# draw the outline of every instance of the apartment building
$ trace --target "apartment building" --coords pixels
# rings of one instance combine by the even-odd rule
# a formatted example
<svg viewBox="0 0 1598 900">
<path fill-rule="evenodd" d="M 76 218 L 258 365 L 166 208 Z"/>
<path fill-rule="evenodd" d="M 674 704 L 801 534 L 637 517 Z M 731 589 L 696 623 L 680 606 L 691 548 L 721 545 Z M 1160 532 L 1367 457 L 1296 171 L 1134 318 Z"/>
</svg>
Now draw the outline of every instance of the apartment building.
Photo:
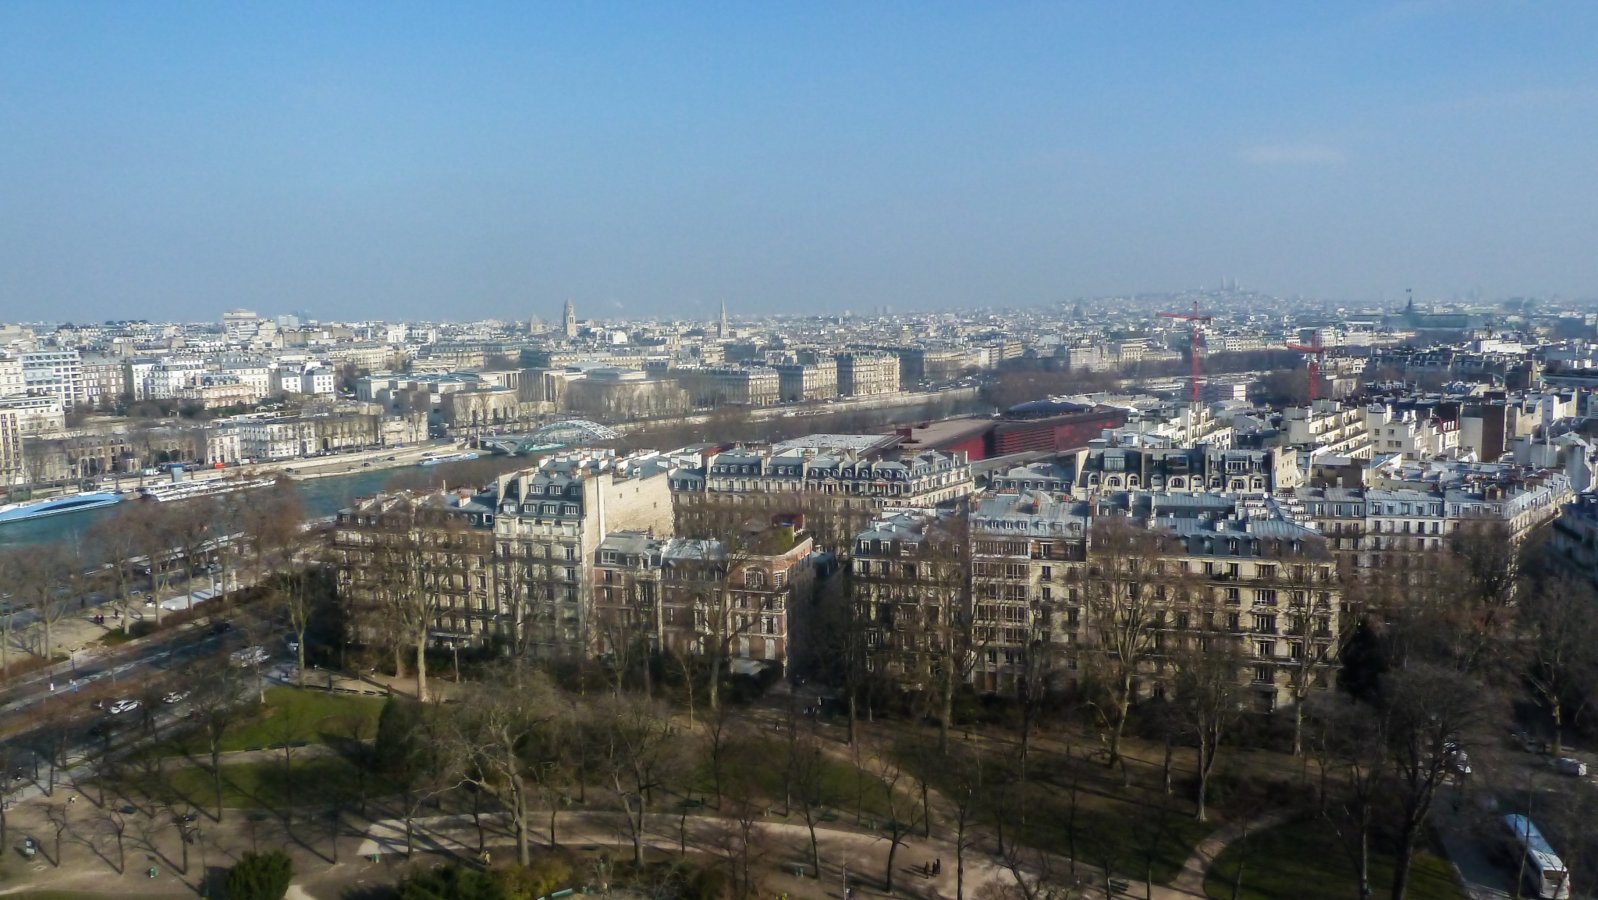
<svg viewBox="0 0 1598 900">
<path fill-rule="evenodd" d="M 756 518 L 768 521 L 779 515 L 802 515 L 818 546 L 847 553 L 853 535 L 888 507 L 931 507 L 969 495 L 974 489 L 970 464 L 965 454 L 928 450 L 898 454 L 884 448 L 881 436 L 816 436 L 824 439 L 816 443 L 843 443 L 842 437 L 870 438 L 850 450 L 798 445 L 787 449 L 737 447 L 703 454 L 699 465 L 679 466 L 670 476 L 674 517 L 679 535 L 712 537 L 731 520 Z"/>
<path fill-rule="evenodd" d="M 731 540 L 673 538 L 661 548 L 661 575 L 660 646 L 670 654 L 703 656 L 724 650 L 732 671 L 752 672 L 765 664 L 787 668 L 789 657 L 789 617 L 797 599 L 808 597 L 816 579 L 812 539 L 791 525 L 774 524 Z"/>
<path fill-rule="evenodd" d="M 53 395 L 23 395 L 0 397 L 0 408 L 9 411 L 15 418 L 16 425 L 22 435 L 31 436 L 61 433 L 65 427 L 65 416 L 59 398 Z"/>
<path fill-rule="evenodd" d="M 43 351 L 23 353 L 19 355 L 26 392 L 38 395 L 52 396 L 58 399 L 63 410 L 69 412 L 85 403 L 85 399 L 81 358 L 77 350 L 65 351 Z"/>
<path fill-rule="evenodd" d="M 657 459 L 634 462 L 601 455 L 566 455 L 541 459 L 539 466 L 500 476 L 488 491 L 472 499 L 472 506 L 487 511 L 496 544 L 496 590 L 499 605 L 512 613 L 519 644 L 530 654 L 544 658 L 580 658 L 593 655 L 602 646 L 594 614 L 594 557 L 609 532 L 625 530 L 671 534 L 671 499 L 663 462 Z"/>
<path fill-rule="evenodd" d="M 1027 492 L 987 498 L 958 513 L 901 512 L 877 521 L 857 536 L 853 556 L 856 614 L 864 629 L 868 667 L 916 690 L 952 665 L 979 691 L 1013 695 L 1022 679 L 1040 670 L 1039 654 L 1049 654 L 1047 690 L 1068 688 L 1104 652 L 1105 615 L 1114 602 L 1139 602 L 1141 592 L 1152 592 L 1147 658 L 1139 662 L 1139 697 L 1157 696 L 1169 689 L 1170 657 L 1182 646 L 1231 647 L 1239 654 L 1239 679 L 1248 686 L 1250 708 L 1266 713 L 1292 701 L 1301 690 L 1329 688 L 1335 665 L 1332 647 L 1341 624 L 1341 586 L 1321 536 L 1273 514 L 1256 512 L 1226 498 L 1189 498 L 1141 493 L 1083 501 Z"/>
<path fill-rule="evenodd" d="M 1366 411 L 1356 406 L 1346 406 L 1334 400 L 1318 400 L 1308 406 L 1283 409 L 1280 427 L 1288 445 L 1300 451 L 1302 464 L 1307 463 L 1308 455 L 1317 452 L 1355 459 L 1370 459 L 1374 445 L 1369 435 Z"/>
<path fill-rule="evenodd" d="M 0 397 L 0 485 L 11 486 L 27 483 L 27 468 L 20 411 L 8 406 L 9 398 Z"/>
<path fill-rule="evenodd" d="M 778 375 L 779 389 L 780 402 L 799 402 L 823 400 L 835 397 L 839 394 L 838 362 L 831 358 L 823 358 L 812 362 L 780 363 L 774 366 Z"/>
<path fill-rule="evenodd" d="M 252 406 L 262 398 L 261 392 L 255 387 L 233 376 L 222 374 L 203 374 L 174 392 L 173 398 L 181 402 L 197 404 L 205 409 Z"/>
<path fill-rule="evenodd" d="M 883 352 L 865 351 L 856 351 L 837 355 L 836 361 L 838 393 L 843 396 L 870 396 L 891 393 L 900 390 L 901 378 L 901 361 L 897 355 Z"/>
<path fill-rule="evenodd" d="M 517 651 L 546 659 L 580 657 L 615 651 L 617 616 L 657 607 L 653 588 L 644 596 L 618 590 L 618 582 L 595 568 L 596 559 L 606 560 L 604 571 L 616 572 L 615 542 L 599 557 L 606 522 L 616 522 L 651 541 L 648 528 L 669 528 L 669 498 L 662 475 L 651 466 L 619 465 L 615 459 L 565 457 L 501 477 L 484 491 L 420 496 L 389 494 L 363 500 L 338 514 L 331 539 L 356 605 L 382 599 L 375 594 L 389 576 L 370 571 L 375 567 L 400 565 L 396 547 L 424 557 L 423 590 L 436 592 L 431 605 L 438 612 L 430 633 L 435 644 L 444 647 L 478 645 L 493 639 Z M 660 553 L 646 550 L 645 583 L 659 583 Z M 433 559 L 446 549 L 455 554 L 447 561 Z M 434 569 L 446 561 L 448 571 Z"/>
<path fill-rule="evenodd" d="M 113 410 L 128 394 L 126 365 L 123 360 L 111 358 L 96 357 L 82 359 L 82 369 L 84 404 L 86 408 L 98 410 Z"/>
<path fill-rule="evenodd" d="M 1094 447 L 1078 451 L 1074 456 L 1073 494 L 1080 497 L 1126 490 L 1142 490 L 1195 493 L 1218 492 L 1240 495 L 1265 496 L 1300 486 L 1304 480 L 1293 451 L 1280 447 L 1258 450 L 1231 450 L 1207 446 L 1169 447 L 1130 447 Z"/>
<path fill-rule="evenodd" d="M 382 494 L 359 501 L 338 513 L 328 539 L 337 564 L 342 595 L 349 606 L 355 631 L 369 642 L 381 645 L 394 639 L 398 604 L 432 612 L 433 619 L 427 630 L 427 644 L 439 648 L 474 646 L 506 632 L 507 624 L 493 597 L 494 537 L 476 510 L 456 505 L 445 495 Z"/>
<path fill-rule="evenodd" d="M 699 406 L 729 405 L 750 406 L 769 406 L 780 402 L 780 383 L 778 370 L 762 366 L 737 367 L 729 366 L 686 368 L 672 371 Z"/>
<path fill-rule="evenodd" d="M 1445 547 L 1449 537 L 1469 523 L 1502 523 L 1508 540 L 1518 545 L 1537 528 L 1554 520 L 1575 497 L 1565 475 L 1546 472 L 1538 476 L 1432 490 L 1410 489 L 1356 489 L 1333 487 L 1303 487 L 1291 495 L 1301 509 L 1305 524 L 1326 536 L 1331 550 L 1348 556 L 1357 566 L 1370 567 L 1395 554 L 1435 551 Z"/>
<path fill-rule="evenodd" d="M 1459 446 L 1459 420 L 1426 415 L 1414 409 L 1401 410 L 1385 404 L 1373 404 L 1365 408 L 1366 429 L 1373 453 L 1397 454 L 1406 459 L 1428 459 L 1448 454 Z"/>
</svg>

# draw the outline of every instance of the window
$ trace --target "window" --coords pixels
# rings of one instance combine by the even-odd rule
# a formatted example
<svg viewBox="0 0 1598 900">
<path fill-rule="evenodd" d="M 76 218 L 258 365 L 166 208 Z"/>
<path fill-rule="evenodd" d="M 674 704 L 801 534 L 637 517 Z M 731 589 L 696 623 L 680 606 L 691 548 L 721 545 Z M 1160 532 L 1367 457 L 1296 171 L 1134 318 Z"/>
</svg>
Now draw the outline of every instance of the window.
<svg viewBox="0 0 1598 900">
<path fill-rule="evenodd" d="M 1256 602 L 1263 605 L 1275 606 L 1277 602 L 1277 592 L 1273 589 L 1260 589 L 1256 591 Z"/>
<path fill-rule="evenodd" d="M 1275 656 L 1276 645 L 1274 641 L 1264 640 L 1255 641 L 1256 656 L 1263 658 L 1271 658 Z"/>
<path fill-rule="evenodd" d="M 1273 671 L 1272 667 L 1263 665 L 1253 667 L 1253 682 L 1257 684 L 1268 684 L 1273 683 Z"/>
<path fill-rule="evenodd" d="M 1258 632 L 1275 634 L 1277 630 L 1277 623 L 1275 615 L 1266 615 L 1256 614 L 1254 617 L 1254 630 Z"/>
</svg>

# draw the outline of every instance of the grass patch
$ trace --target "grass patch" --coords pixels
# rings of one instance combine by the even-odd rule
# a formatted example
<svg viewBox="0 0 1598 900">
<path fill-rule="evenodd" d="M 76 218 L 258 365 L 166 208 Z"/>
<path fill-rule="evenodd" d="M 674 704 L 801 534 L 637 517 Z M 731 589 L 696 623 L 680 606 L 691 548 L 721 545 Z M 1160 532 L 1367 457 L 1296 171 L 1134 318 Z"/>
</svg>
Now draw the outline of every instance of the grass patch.
<svg viewBox="0 0 1598 900">
<path fill-rule="evenodd" d="M 267 690 L 265 707 L 254 716 L 236 723 L 224 736 L 223 751 L 232 751 L 263 747 L 284 742 L 325 743 L 354 738 L 368 740 L 375 737 L 378 717 L 384 704 L 383 698 L 337 694 L 291 687 L 274 687 Z"/>
<path fill-rule="evenodd" d="M 1120 772 L 1079 757 L 1068 758 L 1035 750 L 1023 796 L 1017 759 L 990 755 L 983 762 L 984 803 L 979 803 L 978 817 L 990 825 L 1002 809 L 1006 839 L 1062 856 L 1073 856 L 1084 865 L 1108 868 L 1120 877 L 1166 884 L 1175 879 L 1196 845 L 1215 829 L 1215 823 L 1195 820 L 1192 801 L 1179 790 L 1174 797 L 1164 797 L 1163 785 L 1134 781 L 1131 788 L 1122 785 Z M 912 740 L 898 748 L 908 772 L 922 773 L 942 796 L 954 797 L 963 790 L 954 760 L 928 751 L 927 744 Z"/>
<path fill-rule="evenodd" d="M 362 772 L 356 764 L 339 756 L 326 754 L 295 760 L 290 770 L 279 760 L 222 765 L 222 806 L 229 808 L 285 809 L 291 806 L 312 806 L 355 802 L 364 793 L 368 799 L 395 794 L 396 788 L 379 775 Z M 147 797 L 176 799 L 200 808 L 211 808 L 215 802 L 215 788 L 212 772 L 200 766 L 190 766 L 137 779 L 133 786 Z"/>
<path fill-rule="evenodd" d="M 1275 900 L 1286 896 L 1307 900 L 1341 900 L 1359 895 L 1353 867 L 1328 825 L 1318 820 L 1306 819 L 1250 836 L 1247 852 L 1235 844 L 1227 848 L 1212 866 L 1205 882 L 1206 895 L 1213 900 L 1230 900 L 1240 860 L 1244 865 L 1242 890 L 1237 895 L 1244 900 Z M 1420 851 L 1413 860 L 1407 896 L 1413 900 L 1462 900 L 1466 896 L 1455 881 L 1449 862 L 1429 850 Z M 1392 879 L 1394 859 L 1373 845 L 1370 862 L 1370 881 L 1375 894 L 1385 895 Z"/>
<path fill-rule="evenodd" d="M 821 805 L 836 815 L 838 824 L 880 824 L 889 817 L 888 804 L 882 780 L 874 773 L 870 759 L 863 759 L 859 771 L 852 763 L 823 755 L 817 780 Z M 780 812 L 785 797 L 784 764 L 789 751 L 785 741 L 756 736 L 736 743 L 728 751 L 728 757 L 724 762 L 724 787 L 734 791 L 737 782 L 742 780 Z M 898 815 L 907 819 L 920 813 L 919 798 L 912 797 L 909 791 L 911 779 L 907 776 L 899 781 Z M 707 757 L 701 763 L 697 788 L 700 796 L 712 797 L 714 789 L 710 762 Z"/>
<path fill-rule="evenodd" d="M 130 633 L 125 633 L 119 629 L 115 629 L 107 632 L 93 642 L 108 647 L 121 645 L 129 642 L 135 639 L 135 636 Z"/>
<path fill-rule="evenodd" d="M 265 705 L 246 703 L 240 710 L 240 717 L 228 729 L 221 740 L 223 753 L 264 748 L 284 743 L 307 744 L 333 744 L 354 739 L 369 740 L 375 737 L 378 718 L 384 703 L 383 698 L 337 694 L 278 685 L 267 690 Z M 169 734 L 165 739 L 151 745 L 139 755 L 157 758 L 178 755 L 205 756 L 209 753 L 208 738 L 196 728 Z"/>
</svg>

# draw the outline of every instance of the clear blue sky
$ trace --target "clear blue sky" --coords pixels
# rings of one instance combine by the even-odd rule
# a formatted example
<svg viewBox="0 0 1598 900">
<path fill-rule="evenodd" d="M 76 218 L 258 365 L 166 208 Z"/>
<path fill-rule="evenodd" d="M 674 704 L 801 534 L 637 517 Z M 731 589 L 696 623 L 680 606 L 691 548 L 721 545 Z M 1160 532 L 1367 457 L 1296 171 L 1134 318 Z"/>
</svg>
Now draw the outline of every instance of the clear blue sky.
<svg viewBox="0 0 1598 900">
<path fill-rule="evenodd" d="M 1225 276 L 1262 289 L 1357 301 L 1467 294 L 1598 295 L 1598 4 L 1509 2 L 933 3 L 106 3 L 0 2 L 0 318 L 214 317 L 233 305 L 323 317 L 556 317 L 567 296 L 586 314 L 710 316 L 722 300 L 736 311 L 945 308 L 1217 284 Z"/>
</svg>

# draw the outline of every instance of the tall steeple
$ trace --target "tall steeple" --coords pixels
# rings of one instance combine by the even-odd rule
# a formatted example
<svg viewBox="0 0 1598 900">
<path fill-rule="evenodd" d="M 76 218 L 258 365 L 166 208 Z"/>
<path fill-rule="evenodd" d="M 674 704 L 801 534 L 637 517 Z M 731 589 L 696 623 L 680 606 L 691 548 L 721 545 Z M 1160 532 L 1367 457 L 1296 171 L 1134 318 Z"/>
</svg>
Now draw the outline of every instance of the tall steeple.
<svg viewBox="0 0 1598 900">
<path fill-rule="evenodd" d="M 718 338 L 725 339 L 729 336 L 728 321 L 726 305 L 724 299 L 721 303 L 718 324 Z"/>
<path fill-rule="evenodd" d="M 577 322 L 573 302 L 569 299 L 565 302 L 563 315 L 564 329 L 565 336 L 569 339 L 573 339 L 577 337 Z"/>
</svg>

